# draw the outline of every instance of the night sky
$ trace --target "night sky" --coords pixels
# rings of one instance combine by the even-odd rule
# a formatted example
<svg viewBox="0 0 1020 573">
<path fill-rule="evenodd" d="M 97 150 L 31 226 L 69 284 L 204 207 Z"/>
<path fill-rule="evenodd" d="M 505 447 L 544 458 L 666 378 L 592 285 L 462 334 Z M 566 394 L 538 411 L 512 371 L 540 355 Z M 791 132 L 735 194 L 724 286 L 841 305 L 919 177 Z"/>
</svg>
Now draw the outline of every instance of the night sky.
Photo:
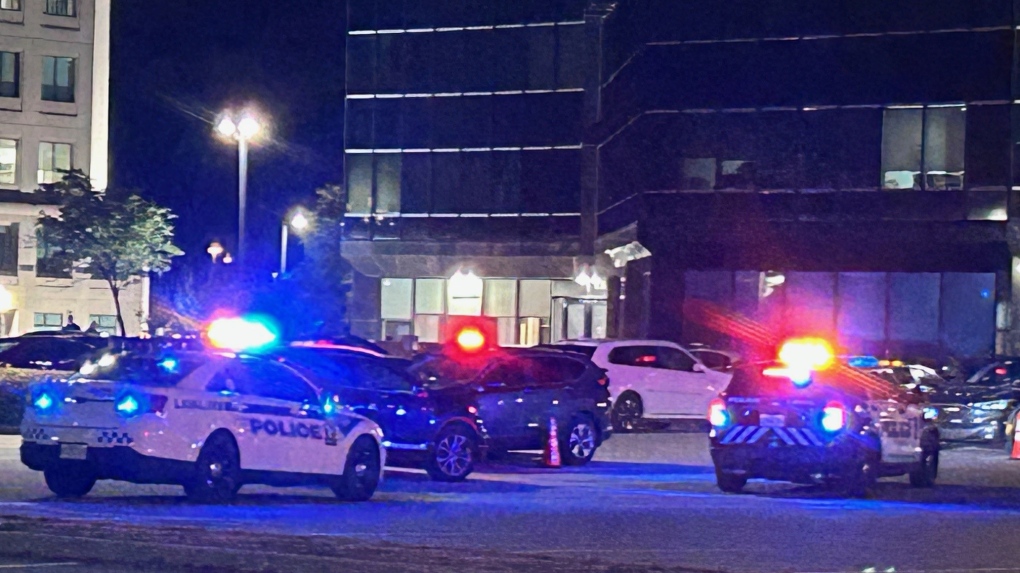
<svg viewBox="0 0 1020 573">
<path fill-rule="evenodd" d="M 220 110 L 250 103 L 267 112 L 273 125 L 271 139 L 251 149 L 249 164 L 248 226 L 250 255 L 261 256 L 267 269 L 278 256 L 279 222 L 286 210 L 297 202 L 312 203 L 316 186 L 341 180 L 343 106 L 344 2 L 335 0 L 119 0 L 113 1 L 111 91 L 111 185 L 139 189 L 147 196 L 172 208 L 178 215 L 178 244 L 189 254 L 178 266 L 208 263 L 205 247 L 212 239 L 218 239 L 230 250 L 236 242 L 237 176 L 237 148 L 214 137 L 213 124 Z"/>
</svg>

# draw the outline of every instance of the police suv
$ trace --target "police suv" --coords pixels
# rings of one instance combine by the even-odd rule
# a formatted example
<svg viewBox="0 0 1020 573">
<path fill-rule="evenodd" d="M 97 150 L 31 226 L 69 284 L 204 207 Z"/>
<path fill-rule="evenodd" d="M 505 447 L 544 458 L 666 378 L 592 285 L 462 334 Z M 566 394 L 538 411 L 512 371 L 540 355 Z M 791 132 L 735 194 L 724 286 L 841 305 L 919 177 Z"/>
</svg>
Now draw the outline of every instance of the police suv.
<svg viewBox="0 0 1020 573">
<path fill-rule="evenodd" d="M 32 387 L 22 427 L 21 459 L 29 468 L 43 472 L 48 486 L 59 497 L 85 496 L 99 478 L 137 483 L 180 484 L 191 499 L 209 502 L 229 501 L 243 484 L 296 485 L 320 484 L 329 486 L 340 499 L 358 501 L 369 500 L 381 479 L 385 458 L 380 427 L 365 418 L 340 411 L 331 399 L 320 400 L 320 392 L 296 371 L 272 359 L 218 352 L 181 352 L 161 354 L 125 351 L 107 353 L 87 363 L 67 381 L 42 383 Z"/>
<path fill-rule="evenodd" d="M 932 487 L 937 476 L 939 455 L 939 430 L 927 419 L 921 393 L 904 393 L 902 389 L 865 372 L 834 363 L 830 346 L 819 340 L 795 340 L 784 345 L 778 362 L 745 365 L 737 369 L 728 389 L 710 404 L 710 446 L 719 488 L 726 492 L 740 492 L 749 479 L 757 478 L 800 483 L 830 483 L 855 496 L 863 495 L 877 478 L 908 474 L 914 487 Z"/>
</svg>

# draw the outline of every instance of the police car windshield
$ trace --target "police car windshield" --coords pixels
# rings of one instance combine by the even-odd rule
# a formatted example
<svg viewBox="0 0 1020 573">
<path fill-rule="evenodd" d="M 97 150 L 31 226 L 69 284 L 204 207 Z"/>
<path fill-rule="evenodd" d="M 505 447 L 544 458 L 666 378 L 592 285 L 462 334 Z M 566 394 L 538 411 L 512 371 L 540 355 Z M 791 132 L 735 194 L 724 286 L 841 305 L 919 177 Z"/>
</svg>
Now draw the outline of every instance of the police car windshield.
<svg viewBox="0 0 1020 573">
<path fill-rule="evenodd" d="M 169 356 L 162 357 L 149 355 L 122 355 L 107 354 L 106 356 L 114 356 L 114 362 L 110 365 L 103 365 L 103 356 L 95 357 L 84 365 L 79 371 L 68 380 L 81 382 L 90 380 L 128 383 L 137 385 L 166 387 L 175 386 L 202 364 L 201 360 L 193 357 L 185 358 Z"/>
<path fill-rule="evenodd" d="M 762 396 L 785 397 L 801 396 L 808 397 L 820 395 L 826 391 L 826 386 L 818 381 L 814 381 L 803 387 L 796 387 L 789 377 L 762 374 L 765 369 L 775 366 L 774 364 L 765 363 L 751 365 L 736 369 L 727 391 L 729 395 L 746 396 Z M 819 378 L 817 373 L 814 378 Z"/>
</svg>

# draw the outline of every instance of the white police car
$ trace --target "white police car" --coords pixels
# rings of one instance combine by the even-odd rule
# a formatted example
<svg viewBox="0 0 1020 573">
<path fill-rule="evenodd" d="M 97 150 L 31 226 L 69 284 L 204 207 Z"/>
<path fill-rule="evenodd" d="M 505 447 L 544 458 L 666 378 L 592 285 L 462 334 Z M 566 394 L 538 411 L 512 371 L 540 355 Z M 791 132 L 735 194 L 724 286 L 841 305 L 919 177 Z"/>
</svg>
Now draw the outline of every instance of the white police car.
<svg viewBox="0 0 1020 573">
<path fill-rule="evenodd" d="M 265 358 L 216 352 L 186 352 L 162 354 L 124 352 L 105 354 L 66 381 L 41 383 L 32 388 L 22 427 L 21 460 L 31 469 L 44 472 L 46 483 L 58 497 L 75 497 L 87 494 L 99 478 L 139 483 L 180 484 L 191 499 L 209 502 L 229 501 L 243 484 L 296 485 L 327 484 L 341 500 L 369 500 L 381 479 L 385 460 L 381 428 L 366 418 L 338 411 L 331 400 L 320 401 L 320 392 L 307 380 L 284 364 Z"/>
</svg>

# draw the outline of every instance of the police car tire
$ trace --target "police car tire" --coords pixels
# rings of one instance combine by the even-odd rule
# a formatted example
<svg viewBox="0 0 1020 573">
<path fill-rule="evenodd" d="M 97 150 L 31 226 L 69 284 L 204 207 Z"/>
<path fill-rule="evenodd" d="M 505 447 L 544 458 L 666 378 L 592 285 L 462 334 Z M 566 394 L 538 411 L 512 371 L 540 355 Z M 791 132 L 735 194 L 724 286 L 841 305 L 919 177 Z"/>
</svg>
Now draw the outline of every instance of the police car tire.
<svg viewBox="0 0 1020 573">
<path fill-rule="evenodd" d="M 614 431 L 621 433 L 628 433 L 634 431 L 643 414 L 643 403 L 641 397 L 634 392 L 628 391 L 620 395 L 613 407 L 612 414 L 613 427 Z M 627 403 L 622 412 L 620 406 Z"/>
<path fill-rule="evenodd" d="M 581 466 L 586 464 L 592 459 L 596 452 L 598 439 L 596 426 L 590 416 L 583 414 L 579 414 L 573 417 L 567 431 L 560 436 L 560 450 L 562 454 L 562 460 L 565 465 L 576 466 Z M 575 454 L 575 446 L 580 445 L 572 443 L 572 440 L 585 440 L 588 444 L 581 444 L 580 455 Z"/>
<path fill-rule="evenodd" d="M 381 475 L 381 467 L 378 443 L 371 437 L 363 434 L 355 440 L 348 452 L 343 474 L 335 479 L 330 488 L 338 499 L 346 501 L 367 501 L 372 497 L 380 481 Z"/>
<path fill-rule="evenodd" d="M 459 482 L 464 480 L 473 472 L 477 453 L 477 439 L 474 431 L 465 425 L 456 423 L 442 429 L 433 441 L 433 445 L 428 454 L 425 469 L 430 478 L 436 481 L 451 482 Z M 458 441 L 457 438 L 463 438 L 459 441 L 468 458 L 460 473 L 450 473 L 438 458 L 442 451 L 441 447 L 444 442 Z"/>
<path fill-rule="evenodd" d="M 741 493 L 748 480 L 745 476 L 726 473 L 716 467 L 716 473 L 717 485 L 720 490 L 726 493 Z"/>
<path fill-rule="evenodd" d="M 188 498 L 198 503 L 226 503 L 234 498 L 241 485 L 239 473 L 239 454 L 233 439 L 227 434 L 218 432 L 211 435 L 203 446 L 195 463 L 194 473 L 184 485 L 185 492 Z M 211 466 L 215 463 L 219 463 L 222 473 L 218 476 L 207 475 L 203 468 Z"/>
<path fill-rule="evenodd" d="M 62 463 L 55 467 L 44 471 L 44 479 L 49 489 L 59 498 L 76 498 L 84 496 L 89 493 L 96 483 L 96 476 L 85 463 Z"/>
</svg>

